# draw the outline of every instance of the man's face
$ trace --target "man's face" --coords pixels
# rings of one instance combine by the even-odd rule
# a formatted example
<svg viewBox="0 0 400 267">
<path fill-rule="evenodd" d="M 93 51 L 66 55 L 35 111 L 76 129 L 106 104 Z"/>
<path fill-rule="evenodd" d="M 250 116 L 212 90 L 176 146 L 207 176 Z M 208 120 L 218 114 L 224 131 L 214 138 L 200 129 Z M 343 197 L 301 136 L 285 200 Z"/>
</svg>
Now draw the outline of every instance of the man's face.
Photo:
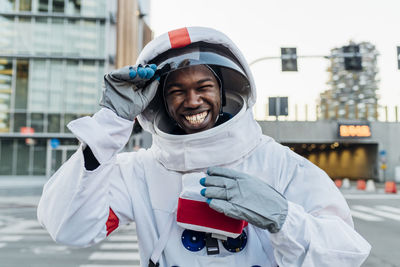
<svg viewBox="0 0 400 267">
<path fill-rule="evenodd" d="M 170 115 L 180 126 L 188 134 L 200 132 L 212 128 L 217 120 L 221 105 L 220 90 L 217 80 L 211 71 L 205 65 L 198 65 L 185 68 L 175 71 L 169 75 L 165 85 L 164 93 L 168 111 Z"/>
</svg>

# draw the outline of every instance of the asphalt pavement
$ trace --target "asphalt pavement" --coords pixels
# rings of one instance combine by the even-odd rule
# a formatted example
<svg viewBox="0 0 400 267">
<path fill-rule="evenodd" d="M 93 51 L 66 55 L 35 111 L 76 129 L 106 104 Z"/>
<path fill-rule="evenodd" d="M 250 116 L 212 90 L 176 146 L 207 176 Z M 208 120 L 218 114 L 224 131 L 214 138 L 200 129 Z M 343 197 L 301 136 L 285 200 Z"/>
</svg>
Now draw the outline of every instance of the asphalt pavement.
<svg viewBox="0 0 400 267">
<path fill-rule="evenodd" d="M 56 244 L 39 224 L 36 219 L 36 209 L 46 177 L 26 177 L 9 179 L 0 177 L 0 267 L 41 267 L 45 266 L 64 267 L 116 267 L 139 266 L 139 252 L 134 223 L 116 230 L 107 240 L 95 246 L 86 248 L 73 248 Z M 371 254 L 362 267 L 389 267 L 400 266 L 400 256 L 398 252 L 400 248 L 400 194 L 388 194 L 384 192 L 382 184 L 378 185 L 376 191 L 370 192 L 356 190 L 353 183 L 351 188 L 341 190 L 351 208 L 356 229 L 372 246 Z"/>
</svg>

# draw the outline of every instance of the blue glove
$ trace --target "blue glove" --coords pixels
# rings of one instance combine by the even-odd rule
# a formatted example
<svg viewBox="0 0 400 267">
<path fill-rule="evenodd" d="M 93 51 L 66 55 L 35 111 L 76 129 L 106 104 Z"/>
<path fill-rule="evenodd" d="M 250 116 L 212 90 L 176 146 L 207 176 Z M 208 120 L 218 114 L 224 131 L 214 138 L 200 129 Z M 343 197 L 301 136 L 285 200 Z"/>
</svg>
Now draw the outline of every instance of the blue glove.
<svg viewBox="0 0 400 267">
<path fill-rule="evenodd" d="M 159 84 L 158 79 L 154 79 L 155 72 L 157 68 L 155 64 L 151 64 L 144 67 L 140 65 L 132 66 L 127 66 L 105 75 L 104 80 L 105 86 L 100 104 L 102 106 L 111 109 L 119 116 L 125 119 L 133 121 L 135 117 L 141 113 L 148 105 L 155 95 Z M 151 82 L 152 78 L 155 80 Z"/>
<path fill-rule="evenodd" d="M 255 177 L 236 171 L 230 169 L 215 167 L 210 167 L 207 172 L 208 176 L 200 180 L 200 184 L 206 187 L 199 192 L 204 196 L 208 198 L 207 202 L 211 208 L 228 216 L 237 219 L 246 221 L 260 228 L 265 229 L 272 233 L 278 232 L 284 223 L 288 212 L 288 207 L 287 200 L 278 192 L 266 183 Z"/>
</svg>

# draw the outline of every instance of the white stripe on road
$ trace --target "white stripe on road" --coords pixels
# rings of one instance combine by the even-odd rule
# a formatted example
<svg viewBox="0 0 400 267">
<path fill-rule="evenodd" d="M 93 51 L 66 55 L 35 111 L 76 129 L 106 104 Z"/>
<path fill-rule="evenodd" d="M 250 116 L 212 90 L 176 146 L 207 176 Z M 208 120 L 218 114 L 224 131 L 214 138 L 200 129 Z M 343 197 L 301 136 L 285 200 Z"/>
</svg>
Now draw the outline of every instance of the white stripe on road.
<svg viewBox="0 0 400 267">
<path fill-rule="evenodd" d="M 140 256 L 139 253 L 133 253 L 115 252 L 95 252 L 90 255 L 89 260 L 108 260 L 123 261 L 136 260 L 140 260 Z"/>
<path fill-rule="evenodd" d="M 108 237 L 107 240 L 114 242 L 133 241 L 137 241 L 137 236 L 135 235 L 112 235 Z"/>
<path fill-rule="evenodd" d="M 347 199 L 400 199 L 400 195 L 398 194 L 348 194 L 344 193 L 343 196 Z"/>
<path fill-rule="evenodd" d="M 17 236 L 8 235 L 4 236 L 0 236 L 0 241 L 12 242 L 19 241 L 24 237 L 22 236 Z"/>
<path fill-rule="evenodd" d="M 0 229 L 0 233 L 19 233 L 23 231 L 29 230 L 30 231 L 40 231 L 44 232 L 44 230 L 42 229 L 31 229 L 34 228 L 41 227 L 37 220 L 26 220 L 24 221 L 16 222 L 15 224 L 8 226 L 4 228 Z"/>
<path fill-rule="evenodd" d="M 380 205 L 379 205 L 375 206 L 375 207 L 381 210 L 387 211 L 395 213 L 399 213 L 400 215 L 400 210 L 399 208 L 395 208 L 390 206 Z"/>
<path fill-rule="evenodd" d="M 2 248 L 6 246 L 8 244 L 6 243 L 0 243 L 0 248 Z"/>
<path fill-rule="evenodd" d="M 15 234 L 32 235 L 48 235 L 48 233 L 46 230 L 38 229 L 22 230 L 12 229 L 2 228 L 4 229 L 0 229 L 0 234 Z"/>
<path fill-rule="evenodd" d="M 100 249 L 105 250 L 138 250 L 139 248 L 138 243 L 105 243 L 100 246 Z"/>
<path fill-rule="evenodd" d="M 369 207 L 359 205 L 356 205 L 352 206 L 352 209 L 355 209 L 361 211 L 367 212 L 380 216 L 400 221 L 400 215 L 390 213 L 382 211 L 377 210 Z"/>
<path fill-rule="evenodd" d="M 84 264 L 86 265 L 81 265 L 78 267 L 135 267 L 135 265 L 106 265 L 90 264 Z"/>
<path fill-rule="evenodd" d="M 383 219 L 379 217 L 364 213 L 352 210 L 351 211 L 352 216 L 357 218 L 360 219 L 368 221 L 383 221 Z"/>
</svg>

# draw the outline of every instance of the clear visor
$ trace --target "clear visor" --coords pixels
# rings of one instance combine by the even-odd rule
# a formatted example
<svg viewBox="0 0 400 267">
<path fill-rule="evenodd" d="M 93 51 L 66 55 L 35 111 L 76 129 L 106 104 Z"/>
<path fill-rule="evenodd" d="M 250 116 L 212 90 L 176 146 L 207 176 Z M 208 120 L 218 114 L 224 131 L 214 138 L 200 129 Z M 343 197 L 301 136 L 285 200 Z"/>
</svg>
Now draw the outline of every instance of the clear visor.
<svg viewBox="0 0 400 267">
<path fill-rule="evenodd" d="M 242 67 L 240 65 L 232 56 L 227 53 L 224 53 L 223 49 L 214 47 L 210 45 L 193 44 L 193 45 L 178 49 L 172 49 L 160 55 L 150 62 L 157 65 L 157 69 L 156 73 L 159 78 L 171 72 L 179 69 L 197 65 L 207 65 L 211 67 L 215 66 L 230 69 L 236 71 L 247 79 Z"/>
<path fill-rule="evenodd" d="M 149 64 L 157 64 L 157 69 L 154 78 L 160 77 L 160 85 L 155 96 L 141 116 L 147 120 L 153 122 L 157 113 L 162 112 L 165 116 L 167 113 L 164 100 L 164 83 L 168 75 L 179 69 L 185 68 L 198 65 L 207 65 L 215 74 L 221 83 L 222 104 L 225 105 L 224 101 L 225 95 L 239 95 L 246 104 L 251 92 L 250 83 L 242 66 L 229 49 L 220 45 L 215 45 L 202 42 L 198 42 L 182 48 L 175 49 L 171 49 L 159 55 L 147 63 Z M 226 108 L 228 108 L 233 100 L 226 96 Z"/>
</svg>

